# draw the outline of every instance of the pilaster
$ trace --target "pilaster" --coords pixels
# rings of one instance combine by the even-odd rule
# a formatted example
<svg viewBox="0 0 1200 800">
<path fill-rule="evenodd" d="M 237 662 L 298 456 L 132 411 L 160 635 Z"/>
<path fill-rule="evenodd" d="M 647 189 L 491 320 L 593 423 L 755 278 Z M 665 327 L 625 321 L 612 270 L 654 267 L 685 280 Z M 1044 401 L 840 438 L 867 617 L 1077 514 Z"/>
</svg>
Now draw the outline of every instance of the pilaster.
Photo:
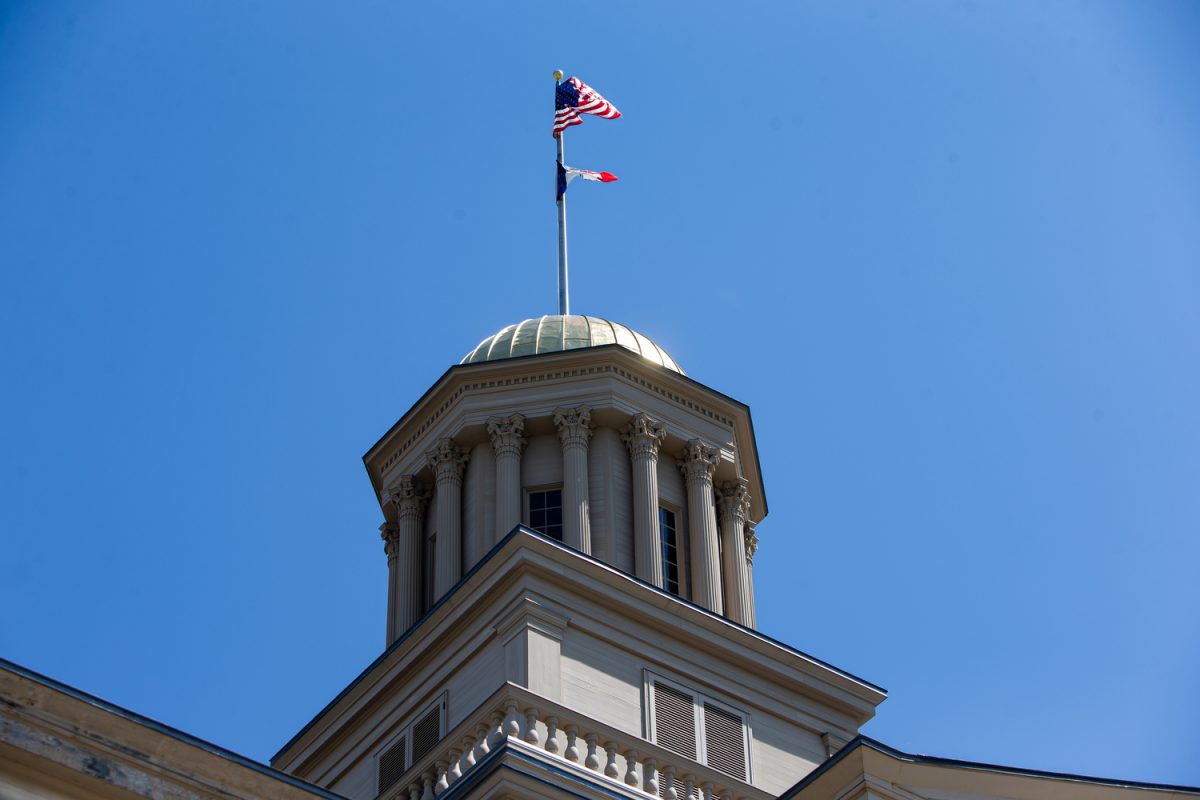
<svg viewBox="0 0 1200 800">
<path fill-rule="evenodd" d="M 434 447 L 427 452 L 427 460 L 436 478 L 436 545 L 434 575 L 434 602 L 441 598 L 461 578 L 461 501 L 463 472 L 467 458 L 463 450 L 452 439 L 444 438 L 437 441 Z"/>
<path fill-rule="evenodd" d="M 682 470 L 687 490 L 688 506 L 692 601 L 720 615 L 723 611 L 718 539 L 713 487 L 713 476 L 719 460 L 719 450 L 693 438 L 688 442 L 682 455 L 677 462 Z"/>
<path fill-rule="evenodd" d="M 420 617 L 422 610 L 423 591 L 422 526 L 425 506 L 428 500 L 428 492 L 409 475 L 402 477 L 390 494 L 390 500 L 395 508 L 397 521 L 395 526 L 396 578 L 395 602 L 389 604 L 389 644 L 408 630 Z"/>
<path fill-rule="evenodd" d="M 563 539 L 565 544 L 587 554 L 592 553 L 589 510 L 588 446 L 591 435 L 591 410 L 587 405 L 574 408 L 558 408 L 554 414 L 554 423 L 558 430 L 563 454 Z"/>
<path fill-rule="evenodd" d="M 724 581 L 725 615 L 733 621 L 749 627 L 753 623 L 750 611 L 751 602 L 748 581 L 748 562 L 745 546 L 745 525 L 749 509 L 749 492 L 744 478 L 734 482 L 725 482 L 717 493 L 720 526 L 722 567 Z"/>
<path fill-rule="evenodd" d="M 496 529 L 493 543 L 499 541 L 521 522 L 522 489 L 521 484 L 521 455 L 527 441 L 524 435 L 525 419 L 521 414 L 513 414 L 506 418 L 492 417 L 486 423 L 495 453 L 496 471 Z"/>
<path fill-rule="evenodd" d="M 632 417 L 624 432 L 623 438 L 631 455 L 634 531 L 635 573 L 638 578 L 662 589 L 663 585 L 662 556 L 659 529 L 659 500 L 657 467 L 660 447 L 666 437 L 666 425 L 641 412 Z"/>
</svg>

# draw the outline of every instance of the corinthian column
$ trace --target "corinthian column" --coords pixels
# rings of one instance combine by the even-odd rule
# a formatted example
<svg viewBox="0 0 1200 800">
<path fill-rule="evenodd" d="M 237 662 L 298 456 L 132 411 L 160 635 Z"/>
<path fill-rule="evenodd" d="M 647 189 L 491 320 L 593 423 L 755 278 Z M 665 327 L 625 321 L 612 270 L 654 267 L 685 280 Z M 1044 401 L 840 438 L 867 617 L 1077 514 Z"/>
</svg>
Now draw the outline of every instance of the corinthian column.
<svg viewBox="0 0 1200 800">
<path fill-rule="evenodd" d="M 396 575 L 394 601 L 389 603 L 389 644 L 408 630 L 419 619 L 422 610 L 423 592 L 422 526 L 425 506 L 429 494 L 410 476 L 404 476 L 391 494 L 391 500 L 396 510 L 397 520 L 393 550 L 396 556 Z"/>
<path fill-rule="evenodd" d="M 573 409 L 559 407 L 554 414 L 554 423 L 558 430 L 563 452 L 563 543 L 587 554 L 592 554 L 589 512 L 588 444 L 591 435 L 590 422 L 590 407 L 581 406 Z"/>
<path fill-rule="evenodd" d="M 689 441 L 678 463 L 683 473 L 687 489 L 691 570 L 692 601 L 718 614 L 723 611 L 717 531 L 713 489 L 713 475 L 719 460 L 719 451 L 697 439 Z"/>
<path fill-rule="evenodd" d="M 463 471 L 466 461 L 466 454 L 452 439 L 442 438 L 427 453 L 428 462 L 436 476 L 436 540 L 434 588 L 434 602 L 441 598 L 461 578 L 461 496 Z"/>
<path fill-rule="evenodd" d="M 747 518 L 744 535 L 746 559 L 746 573 L 749 602 L 748 613 L 750 627 L 756 627 L 756 612 L 752 568 L 753 558 L 758 546 L 759 541 L 755 531 L 755 523 Z"/>
<path fill-rule="evenodd" d="M 388 572 L 388 600 L 387 629 L 385 646 L 390 644 L 396 639 L 395 620 L 395 612 L 397 600 L 398 578 L 397 558 L 398 544 L 398 527 L 394 524 L 385 521 L 379 528 L 381 538 L 384 543 L 384 550 L 387 558 Z"/>
<path fill-rule="evenodd" d="M 662 553 L 659 530 L 659 502 L 657 469 L 660 446 L 666 437 L 665 425 L 644 414 L 636 414 L 624 431 L 623 438 L 631 454 L 634 536 L 635 574 L 642 580 L 662 588 L 663 582 Z"/>
<path fill-rule="evenodd" d="M 521 455 L 526 442 L 524 435 L 524 417 L 518 413 L 505 418 L 493 417 L 488 420 L 487 425 L 495 453 L 496 471 L 496 529 L 493 543 L 497 542 L 521 522 Z"/>
<path fill-rule="evenodd" d="M 726 482 L 719 490 L 717 496 L 719 507 L 722 567 L 724 582 L 725 613 L 728 618 L 742 625 L 749 626 L 753 623 L 749 611 L 751 603 L 748 580 L 748 560 L 745 547 L 745 525 L 749 509 L 749 493 L 745 479 L 740 479 L 736 482 Z"/>
</svg>

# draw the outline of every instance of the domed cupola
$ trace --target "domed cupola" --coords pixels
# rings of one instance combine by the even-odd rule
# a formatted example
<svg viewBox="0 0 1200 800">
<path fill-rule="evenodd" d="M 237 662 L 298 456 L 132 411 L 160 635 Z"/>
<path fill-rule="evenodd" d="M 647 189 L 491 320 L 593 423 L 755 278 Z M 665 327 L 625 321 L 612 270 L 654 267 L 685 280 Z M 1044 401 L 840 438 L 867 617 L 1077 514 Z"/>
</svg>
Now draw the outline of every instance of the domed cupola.
<svg viewBox="0 0 1200 800">
<path fill-rule="evenodd" d="M 570 315 L 549 315 L 528 319 L 518 324 L 508 326 L 479 343 L 460 363 L 466 364 L 614 344 L 618 344 L 640 355 L 651 362 L 681 374 L 686 374 L 665 350 L 644 335 L 618 323 L 592 316 Z"/>
</svg>

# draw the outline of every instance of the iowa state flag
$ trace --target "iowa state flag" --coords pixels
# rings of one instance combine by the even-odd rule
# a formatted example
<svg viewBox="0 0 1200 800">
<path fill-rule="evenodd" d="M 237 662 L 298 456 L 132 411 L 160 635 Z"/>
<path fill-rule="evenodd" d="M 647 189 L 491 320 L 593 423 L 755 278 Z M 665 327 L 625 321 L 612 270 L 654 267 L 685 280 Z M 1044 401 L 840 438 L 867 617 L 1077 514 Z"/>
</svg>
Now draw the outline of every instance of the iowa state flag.
<svg viewBox="0 0 1200 800">
<path fill-rule="evenodd" d="M 617 176 L 611 172 L 583 170 L 564 166 L 561 162 L 557 162 L 557 189 L 556 200 L 562 198 L 570 181 L 576 178 L 599 182 L 612 182 L 618 180 Z"/>
</svg>

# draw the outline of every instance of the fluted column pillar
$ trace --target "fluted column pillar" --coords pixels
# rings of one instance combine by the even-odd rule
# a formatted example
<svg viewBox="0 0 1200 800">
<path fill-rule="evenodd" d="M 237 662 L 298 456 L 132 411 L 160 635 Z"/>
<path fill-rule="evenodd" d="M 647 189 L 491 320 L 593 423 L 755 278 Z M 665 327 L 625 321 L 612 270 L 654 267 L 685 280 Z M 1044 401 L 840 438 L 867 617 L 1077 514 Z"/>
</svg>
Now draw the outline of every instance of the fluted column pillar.
<svg viewBox="0 0 1200 800">
<path fill-rule="evenodd" d="M 466 454 L 452 439 L 442 438 L 427 453 L 428 462 L 435 475 L 436 483 L 436 547 L 434 573 L 434 602 L 441 598 L 461 578 L 461 502 L 463 470 L 466 462 Z"/>
<path fill-rule="evenodd" d="M 428 492 L 411 476 L 403 476 L 390 496 L 397 515 L 395 551 L 396 555 L 396 565 L 395 602 L 390 603 L 389 644 L 408 630 L 421 616 L 423 601 L 423 584 L 422 531 L 425 505 L 428 499 Z"/>
<path fill-rule="evenodd" d="M 631 454 L 634 536 L 635 575 L 642 580 L 662 589 L 663 581 L 662 552 L 659 529 L 659 502 L 657 469 L 660 447 L 666 436 L 665 425 L 645 414 L 636 414 L 624 431 L 623 438 Z"/>
<path fill-rule="evenodd" d="M 522 522 L 521 455 L 525 445 L 524 428 L 525 418 L 519 414 L 514 414 L 506 418 L 493 417 L 488 420 L 487 425 L 495 453 L 496 475 L 495 487 L 496 505 L 496 528 L 493 543 L 497 542 Z"/>
<path fill-rule="evenodd" d="M 587 554 L 592 552 L 589 513 L 588 445 L 591 434 L 590 421 L 590 409 L 587 405 L 574 408 L 558 408 L 554 414 L 554 422 L 558 430 L 563 452 L 563 540 L 565 544 Z"/>
<path fill-rule="evenodd" d="M 755 523 L 747 518 L 744 532 L 746 560 L 746 572 L 749 603 L 748 609 L 750 622 L 749 627 L 756 627 L 756 610 L 752 568 L 753 558 L 757 549 L 759 541 L 755 531 Z"/>
<path fill-rule="evenodd" d="M 736 482 L 725 482 L 717 493 L 719 510 L 722 566 L 725 604 L 725 616 L 741 625 L 750 626 L 752 622 L 749 611 L 751 604 L 748 580 L 748 560 L 745 547 L 745 525 L 749 509 L 749 495 L 746 479 L 740 479 Z"/>
<path fill-rule="evenodd" d="M 395 611 L 398 600 L 397 594 L 398 588 L 398 562 L 397 555 L 399 547 L 398 538 L 398 526 L 388 521 L 379 526 L 380 536 L 383 541 L 388 567 L 388 595 L 386 637 L 385 645 L 390 645 L 396 638 L 396 626 Z"/>
<path fill-rule="evenodd" d="M 718 614 L 723 612 L 716 514 L 714 502 L 713 475 L 719 460 L 719 451 L 697 439 L 689 441 L 679 462 L 687 487 L 692 601 Z"/>
</svg>

